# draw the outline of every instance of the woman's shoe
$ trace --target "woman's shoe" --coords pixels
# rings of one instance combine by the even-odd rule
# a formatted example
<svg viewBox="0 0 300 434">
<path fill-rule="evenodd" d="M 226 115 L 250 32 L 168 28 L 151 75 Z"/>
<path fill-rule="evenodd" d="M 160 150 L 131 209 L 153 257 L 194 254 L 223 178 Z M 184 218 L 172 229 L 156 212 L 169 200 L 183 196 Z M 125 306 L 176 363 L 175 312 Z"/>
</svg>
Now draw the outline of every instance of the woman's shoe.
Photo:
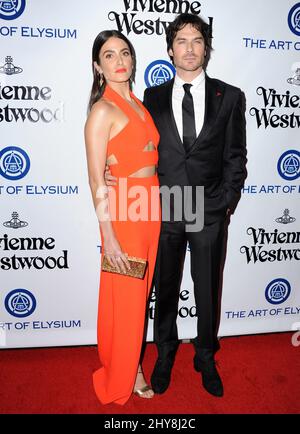
<svg viewBox="0 0 300 434">
<path fill-rule="evenodd" d="M 154 393 L 151 387 L 147 383 L 146 385 L 140 388 L 134 389 L 133 392 L 136 395 L 142 398 L 149 399 L 153 398 L 154 394 Z M 142 374 L 143 376 L 143 372 L 142 370 L 138 370 L 137 374 Z M 150 391 L 152 391 L 152 394 L 148 394 L 146 393 Z"/>
<path fill-rule="evenodd" d="M 153 398 L 154 394 L 153 390 L 152 389 L 149 385 L 147 385 L 140 389 L 135 389 L 133 393 L 142 398 L 150 399 Z M 151 390 L 153 393 L 153 395 L 151 396 L 146 396 L 145 393 Z"/>
</svg>

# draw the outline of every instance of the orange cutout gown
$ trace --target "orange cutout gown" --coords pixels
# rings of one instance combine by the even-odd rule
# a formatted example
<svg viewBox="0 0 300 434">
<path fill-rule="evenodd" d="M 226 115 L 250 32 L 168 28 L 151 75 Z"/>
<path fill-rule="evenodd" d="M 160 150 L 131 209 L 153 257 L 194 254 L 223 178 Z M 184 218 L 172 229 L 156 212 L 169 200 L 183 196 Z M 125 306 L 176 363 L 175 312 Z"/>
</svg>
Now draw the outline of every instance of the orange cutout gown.
<svg viewBox="0 0 300 434">
<path fill-rule="evenodd" d="M 131 92 L 131 96 L 143 110 L 144 119 L 132 108 L 130 104 L 111 88 L 107 85 L 103 97 L 111 101 L 121 109 L 128 119 L 126 126 L 114 137 L 107 144 L 107 155 L 114 155 L 118 163 L 110 166 L 111 173 L 118 178 L 118 185 L 111 188 L 117 200 L 115 209 L 116 219 L 112 224 L 117 238 L 123 251 L 132 256 L 148 259 L 148 265 L 144 279 L 140 279 L 101 271 L 100 282 L 97 332 L 98 338 L 98 352 L 102 367 L 93 373 L 93 379 L 94 389 L 99 400 L 104 404 L 110 403 L 125 404 L 132 393 L 136 378 L 144 332 L 146 305 L 151 287 L 157 251 L 160 228 L 160 215 L 159 184 L 157 175 L 141 178 L 128 176 L 141 168 L 158 164 L 158 155 L 157 148 L 159 140 L 159 134 L 149 113 L 138 99 Z M 145 151 L 145 148 L 150 141 L 156 149 Z M 128 211 L 129 218 L 124 218 L 124 212 Z M 101 233 L 103 255 L 104 246 L 103 237 Z M 141 194 L 137 193 L 142 188 Z M 135 218 L 140 215 L 140 219 Z"/>
</svg>

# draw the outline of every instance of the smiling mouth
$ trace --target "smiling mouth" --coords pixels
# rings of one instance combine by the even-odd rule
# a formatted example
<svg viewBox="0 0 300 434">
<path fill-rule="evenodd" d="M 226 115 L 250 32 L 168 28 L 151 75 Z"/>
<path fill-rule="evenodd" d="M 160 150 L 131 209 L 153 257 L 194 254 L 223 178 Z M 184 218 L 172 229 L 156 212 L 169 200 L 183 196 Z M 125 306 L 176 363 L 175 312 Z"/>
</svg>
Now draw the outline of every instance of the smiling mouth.
<svg viewBox="0 0 300 434">
<path fill-rule="evenodd" d="M 123 73 L 128 71 L 124 68 L 122 68 L 117 70 L 116 69 L 116 73 Z"/>
</svg>

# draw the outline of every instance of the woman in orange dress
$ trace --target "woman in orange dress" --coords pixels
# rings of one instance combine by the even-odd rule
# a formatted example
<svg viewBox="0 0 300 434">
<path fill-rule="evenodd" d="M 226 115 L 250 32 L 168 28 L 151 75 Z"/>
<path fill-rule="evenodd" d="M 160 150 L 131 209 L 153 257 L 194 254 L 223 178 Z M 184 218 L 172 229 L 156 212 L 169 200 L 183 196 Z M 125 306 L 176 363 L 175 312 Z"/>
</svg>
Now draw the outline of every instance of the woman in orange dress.
<svg viewBox="0 0 300 434">
<path fill-rule="evenodd" d="M 94 79 L 89 106 L 89 113 L 85 128 L 85 134 L 89 179 L 94 204 L 99 221 L 102 245 L 102 251 L 111 265 L 124 272 L 131 267 L 126 256 L 133 256 L 147 260 L 148 265 L 143 279 L 101 271 L 98 314 L 98 351 L 102 367 L 93 374 L 94 388 L 99 399 L 103 404 L 112 403 L 125 404 L 133 392 L 144 398 L 153 398 L 154 392 L 146 383 L 140 363 L 141 349 L 143 339 L 147 301 L 149 296 L 156 257 L 160 228 L 159 184 L 156 169 L 158 158 L 157 148 L 159 136 L 151 116 L 131 91 L 131 84 L 134 78 L 135 68 L 135 55 L 133 46 L 123 34 L 114 30 L 101 32 L 96 38 L 93 47 L 93 67 Z M 106 163 L 118 181 L 116 186 L 106 188 L 104 174 Z"/>
</svg>

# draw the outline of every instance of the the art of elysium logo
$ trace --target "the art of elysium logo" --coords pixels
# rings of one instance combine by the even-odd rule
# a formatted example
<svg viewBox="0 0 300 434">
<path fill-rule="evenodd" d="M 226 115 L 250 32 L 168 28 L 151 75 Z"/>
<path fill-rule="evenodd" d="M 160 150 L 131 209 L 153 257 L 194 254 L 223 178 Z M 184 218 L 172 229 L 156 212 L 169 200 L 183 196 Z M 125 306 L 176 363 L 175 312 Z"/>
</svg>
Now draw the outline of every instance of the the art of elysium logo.
<svg viewBox="0 0 300 434">
<path fill-rule="evenodd" d="M 0 18 L 6 20 L 13 20 L 19 17 L 24 11 L 26 5 L 26 1 L 24 0 L 12 0 L 8 1 L 0 1 Z"/>
<path fill-rule="evenodd" d="M 298 36 L 300 36 L 300 3 L 296 3 L 291 9 L 288 15 L 288 24 L 291 31 Z"/>
<path fill-rule="evenodd" d="M 15 317 L 22 318 L 26 317 L 30 315 L 35 311 L 36 307 L 36 299 L 32 293 L 25 289 L 15 289 L 6 296 L 5 301 L 5 308 L 9 314 Z"/>
<path fill-rule="evenodd" d="M 24 178 L 27 174 L 30 168 L 30 161 L 29 157 L 25 151 L 18 147 L 12 146 L 3 149 L 0 153 L 0 175 L 9 180 L 18 180 Z"/>
<path fill-rule="evenodd" d="M 281 278 L 277 278 L 270 282 L 266 288 L 265 292 L 265 296 L 268 302 L 272 304 L 280 304 L 286 301 L 290 295 L 291 289 L 290 283 L 285 279 Z"/>
<path fill-rule="evenodd" d="M 11 56 L 7 56 L 5 59 L 5 64 L 2 66 L 0 66 L 0 73 L 8 75 L 14 75 L 22 72 L 24 70 L 21 68 L 13 65 L 13 59 Z"/>
<path fill-rule="evenodd" d="M 13 211 L 11 220 L 7 221 L 3 223 L 3 226 L 8 227 L 6 228 L 17 229 L 22 228 L 28 226 L 28 223 L 19 219 L 19 214 L 16 212 L 14 212 Z"/>
<path fill-rule="evenodd" d="M 145 82 L 147 87 L 157 86 L 166 82 L 173 78 L 176 72 L 174 66 L 170 62 L 163 60 L 156 60 L 151 63 L 146 69 L 144 77 Z"/>
<path fill-rule="evenodd" d="M 298 179 L 300 175 L 300 152 L 296 150 L 291 150 L 284 152 L 281 156 L 278 161 L 277 168 L 280 176 L 284 179 L 290 181 Z"/>
</svg>

